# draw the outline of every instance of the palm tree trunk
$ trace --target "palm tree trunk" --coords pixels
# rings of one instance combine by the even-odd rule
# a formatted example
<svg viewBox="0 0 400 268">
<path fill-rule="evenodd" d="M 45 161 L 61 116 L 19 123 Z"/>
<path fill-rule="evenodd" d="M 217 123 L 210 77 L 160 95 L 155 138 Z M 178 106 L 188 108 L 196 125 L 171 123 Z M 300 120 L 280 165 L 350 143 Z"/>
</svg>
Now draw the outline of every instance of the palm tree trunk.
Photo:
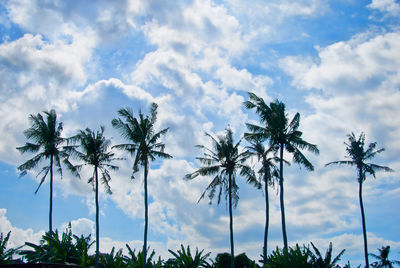
<svg viewBox="0 0 400 268">
<path fill-rule="evenodd" d="M 99 266 L 99 204 L 98 197 L 99 199 L 98 192 L 98 171 L 96 166 L 95 168 L 95 196 L 96 214 L 96 248 L 95 263 L 95 267 L 98 268 Z"/>
<path fill-rule="evenodd" d="M 52 203 L 53 197 L 53 154 L 51 154 L 50 161 L 50 197 L 49 218 L 49 232 L 52 232 L 52 215 L 53 201 Z"/>
<path fill-rule="evenodd" d="M 363 204 L 362 193 L 362 182 L 360 179 L 359 184 L 359 199 L 361 212 L 362 222 L 363 234 L 364 244 L 364 248 L 365 260 L 366 268 L 369 268 L 368 251 L 367 241 L 367 237 L 365 221 L 365 217 Z"/>
<path fill-rule="evenodd" d="M 229 207 L 230 225 L 230 236 L 231 254 L 231 268 L 234 268 L 234 247 L 233 228 L 233 222 L 232 203 L 232 175 L 233 174 L 229 173 L 229 186 L 228 184 L 229 192 Z"/>
<path fill-rule="evenodd" d="M 280 202 L 281 212 L 282 230 L 284 246 L 284 249 L 287 250 L 288 248 L 287 238 L 286 229 L 285 215 L 284 208 L 284 196 L 283 177 L 283 144 L 281 144 L 280 147 L 280 178 L 279 182 L 280 186 Z"/>
<path fill-rule="evenodd" d="M 145 217 L 144 236 L 143 255 L 143 268 L 146 268 L 147 256 L 147 242 L 148 222 L 148 194 L 147 183 L 148 169 L 148 165 L 146 160 L 144 167 L 144 195 L 145 213 Z"/>
<path fill-rule="evenodd" d="M 266 215 L 264 237 L 263 256 L 263 261 L 266 261 L 267 257 L 267 244 L 268 238 L 269 218 L 269 201 L 268 186 L 269 172 L 269 168 L 264 163 L 264 180 L 265 192 L 265 196 L 266 212 L 265 210 Z M 265 159 L 264 162 L 266 162 Z"/>
</svg>

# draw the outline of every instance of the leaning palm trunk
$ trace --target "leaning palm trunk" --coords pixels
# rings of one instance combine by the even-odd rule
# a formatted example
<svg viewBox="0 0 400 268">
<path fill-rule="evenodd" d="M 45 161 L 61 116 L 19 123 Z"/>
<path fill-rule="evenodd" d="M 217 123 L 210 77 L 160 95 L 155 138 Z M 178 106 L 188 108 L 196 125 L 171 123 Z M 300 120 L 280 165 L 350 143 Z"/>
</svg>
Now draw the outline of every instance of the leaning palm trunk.
<svg viewBox="0 0 400 268">
<path fill-rule="evenodd" d="M 148 222 L 148 194 L 147 183 L 148 169 L 148 165 L 147 160 L 144 165 L 144 195 L 145 213 L 145 217 L 144 236 L 143 255 L 143 268 L 146 268 L 147 256 L 147 242 Z"/>
<path fill-rule="evenodd" d="M 95 167 L 95 195 L 96 213 L 96 245 L 95 266 L 97 268 L 99 267 L 99 203 L 98 198 L 99 200 L 98 191 L 98 174 L 97 167 Z"/>
<path fill-rule="evenodd" d="M 283 144 L 281 144 L 280 149 L 280 178 L 279 182 L 280 186 L 280 202 L 281 212 L 282 232 L 284 245 L 284 249 L 287 250 L 288 248 L 287 238 L 286 229 L 285 215 L 284 200 L 284 196 L 283 177 Z"/>
<path fill-rule="evenodd" d="M 229 207 L 230 225 L 230 236 L 231 254 L 231 268 L 234 268 L 234 247 L 233 228 L 233 222 L 232 203 L 232 174 L 229 174 Z"/>
<path fill-rule="evenodd" d="M 362 182 L 360 179 L 359 186 L 359 199 L 361 212 L 362 222 L 363 234 L 364 246 L 364 250 L 365 258 L 366 268 L 369 268 L 368 250 L 367 241 L 367 237 L 365 219 L 364 208 L 363 204 L 362 193 Z"/>
<path fill-rule="evenodd" d="M 264 169 L 265 167 L 264 174 L 264 182 L 265 192 L 265 196 L 266 212 L 265 210 L 266 215 L 264 236 L 263 255 L 263 261 L 266 261 L 267 257 L 267 243 L 268 239 L 269 219 L 269 198 L 268 187 L 268 183 L 269 173 L 270 175 L 269 167 L 267 164 L 264 164 Z M 265 155 L 263 161 L 265 163 L 266 163 Z"/>
<path fill-rule="evenodd" d="M 49 228 L 50 234 L 52 231 L 52 213 L 53 201 L 52 203 L 53 197 L 53 154 L 51 154 L 50 159 L 50 199 L 49 216 Z"/>
</svg>

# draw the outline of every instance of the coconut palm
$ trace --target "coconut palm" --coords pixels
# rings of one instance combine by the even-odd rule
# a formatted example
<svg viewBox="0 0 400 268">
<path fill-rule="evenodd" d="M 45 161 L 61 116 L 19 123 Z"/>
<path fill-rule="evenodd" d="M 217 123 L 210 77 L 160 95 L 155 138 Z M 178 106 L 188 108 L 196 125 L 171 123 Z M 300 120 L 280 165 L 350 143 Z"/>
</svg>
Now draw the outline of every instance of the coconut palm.
<svg viewBox="0 0 400 268">
<path fill-rule="evenodd" d="M 250 182 L 256 183 L 254 172 L 252 170 L 245 162 L 251 155 L 248 150 L 240 150 L 239 147 L 241 141 L 234 143 L 232 130 L 228 128 L 224 136 L 219 136 L 217 139 L 207 133 L 205 134 L 212 139 L 212 150 L 202 145 L 197 145 L 197 147 L 204 150 L 204 156 L 196 158 L 204 165 L 194 172 L 185 176 L 185 178 L 190 180 L 195 178 L 198 176 L 208 176 L 215 175 L 211 182 L 201 196 L 199 200 L 203 199 L 207 192 L 211 204 L 217 190 L 218 192 L 218 204 L 220 203 L 222 194 L 224 194 L 228 202 L 230 222 L 230 234 L 231 256 L 231 267 L 234 268 L 234 249 L 232 208 L 236 207 L 239 199 L 238 192 L 238 186 L 236 182 L 236 173 L 240 170 L 240 175 L 247 178 L 249 183 Z"/>
<path fill-rule="evenodd" d="M 326 166 L 333 164 L 342 165 L 346 165 L 355 166 L 357 171 L 357 178 L 359 185 L 359 200 L 361 212 L 363 233 L 364 243 L 364 250 L 366 267 L 370 267 L 369 266 L 367 243 L 367 235 L 366 230 L 364 209 L 362 195 L 362 187 L 367 175 L 368 174 L 372 175 L 375 179 L 376 175 L 376 171 L 384 171 L 389 172 L 393 170 L 386 166 L 382 166 L 367 162 L 368 160 L 372 159 L 375 155 L 384 151 L 384 148 L 376 150 L 377 143 L 375 142 L 369 144 L 367 149 L 364 148 L 365 144 L 365 134 L 362 132 L 358 138 L 352 133 L 346 137 L 348 137 L 348 143 L 345 142 L 347 155 L 348 160 L 333 161 L 325 165 Z"/>
<path fill-rule="evenodd" d="M 371 264 L 373 268 L 374 267 L 385 268 L 390 268 L 394 267 L 394 264 L 400 265 L 400 261 L 394 260 L 396 261 L 393 261 L 389 260 L 388 256 L 390 252 L 390 247 L 389 245 L 387 246 L 383 246 L 380 250 L 378 247 L 379 255 L 377 255 L 372 253 L 368 254 L 370 255 L 376 259 L 377 261 Z"/>
<path fill-rule="evenodd" d="M 60 148 L 66 139 L 61 137 L 61 133 L 63 129 L 63 126 L 61 122 L 57 123 L 57 118 L 56 111 L 52 109 L 52 110 L 43 112 L 45 115 L 45 120 L 41 114 L 34 115 L 30 115 L 29 119 L 31 123 L 31 127 L 25 130 L 24 133 L 25 137 L 33 142 L 27 142 L 24 146 L 15 148 L 22 153 L 30 152 L 31 153 L 39 153 L 18 167 L 20 172 L 20 176 L 24 176 L 28 171 L 34 169 L 44 160 L 48 160 L 49 164 L 43 167 L 41 171 L 36 175 L 41 177 L 40 183 L 35 192 L 36 194 L 48 175 L 50 174 L 50 190 L 49 223 L 49 231 L 52 232 L 52 218 L 53 196 L 53 171 L 54 165 L 57 169 L 56 170 L 62 176 L 61 160 L 74 172 L 76 171 L 67 159 L 65 152 Z"/>
<path fill-rule="evenodd" d="M 99 179 L 106 188 L 106 192 L 110 194 L 112 193 L 108 182 L 111 180 L 109 169 L 114 170 L 118 170 L 118 166 L 111 164 L 114 160 L 119 160 L 119 158 L 115 158 L 113 153 L 109 150 L 111 144 L 110 140 L 105 138 L 104 133 L 104 128 L 102 125 L 99 131 L 95 132 L 88 128 L 84 130 L 80 130 L 78 134 L 68 139 L 68 143 L 78 143 L 79 145 L 66 146 L 66 149 L 69 153 L 69 155 L 76 158 L 83 163 L 74 167 L 79 170 L 85 165 L 93 166 L 93 172 L 91 177 L 89 178 L 88 183 L 92 184 L 95 192 L 96 218 L 96 268 L 98 267 L 99 261 L 99 185 Z M 77 150 L 80 146 L 81 151 Z M 101 174 L 100 179 L 99 176 L 99 171 Z"/>
<path fill-rule="evenodd" d="M 310 161 L 304 156 L 301 150 L 306 150 L 319 155 L 319 151 L 316 145 L 306 142 L 302 137 L 302 132 L 298 130 L 300 123 L 300 114 L 296 113 L 290 122 L 285 111 L 285 104 L 277 100 L 271 102 L 269 106 L 265 103 L 264 99 L 259 97 L 253 93 L 249 93 L 249 100 L 244 103 L 245 107 L 248 109 L 254 109 L 259 116 L 261 123 L 265 124 L 262 126 L 246 123 L 249 130 L 253 132 L 251 136 L 258 136 L 270 141 L 271 146 L 278 148 L 279 152 L 279 176 L 280 198 L 282 229 L 284 249 L 288 249 L 284 206 L 284 189 L 283 185 L 284 179 L 283 174 L 284 150 L 292 154 L 294 162 L 304 166 L 310 171 L 314 170 L 314 168 Z"/>
<path fill-rule="evenodd" d="M 149 163 L 157 158 L 161 158 L 165 159 L 172 158 L 172 156 L 164 152 L 165 144 L 164 144 L 158 140 L 168 132 L 168 127 L 157 132 L 155 131 L 154 127 L 157 117 L 157 104 L 153 103 L 151 107 L 149 115 L 145 116 L 140 112 L 138 118 L 135 118 L 131 109 L 127 108 L 120 109 L 118 113 L 121 118 L 115 119 L 112 120 L 112 124 L 120 133 L 124 139 L 131 143 L 115 145 L 114 148 L 122 149 L 134 156 L 133 171 L 131 178 L 134 179 L 134 175 L 139 169 L 139 165 L 143 167 L 144 171 L 144 193 L 145 215 L 144 240 L 143 251 L 143 259 L 146 260 L 147 254 L 147 243 L 148 221 L 148 191 L 147 182 L 149 167 Z M 145 268 L 146 263 L 143 261 L 143 268 Z"/>
<path fill-rule="evenodd" d="M 259 177 L 259 183 L 264 184 L 265 206 L 266 204 L 265 216 L 266 220 L 265 221 L 264 242 L 262 258 L 264 262 L 267 257 L 267 243 L 268 239 L 269 217 L 269 197 L 268 186 L 273 186 L 275 182 L 275 179 L 279 179 L 279 171 L 275 164 L 275 163 L 279 161 L 279 158 L 271 154 L 275 152 L 275 147 L 271 146 L 266 149 L 262 141 L 259 136 L 252 136 L 251 133 L 245 133 L 245 138 L 251 144 L 246 148 L 250 149 L 251 153 L 257 155 L 259 162 L 261 159 L 261 167 L 258 172 L 260 176 Z"/>
</svg>

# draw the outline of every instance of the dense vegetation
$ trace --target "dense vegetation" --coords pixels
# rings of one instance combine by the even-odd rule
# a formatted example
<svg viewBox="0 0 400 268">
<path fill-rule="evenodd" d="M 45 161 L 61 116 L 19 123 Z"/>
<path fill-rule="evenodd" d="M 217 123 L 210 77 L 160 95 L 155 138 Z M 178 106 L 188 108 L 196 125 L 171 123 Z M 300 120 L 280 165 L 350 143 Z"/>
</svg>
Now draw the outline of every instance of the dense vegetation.
<svg viewBox="0 0 400 268">
<path fill-rule="evenodd" d="M 58 231 L 45 233 L 40 241 L 38 245 L 26 241 L 25 245 L 30 249 L 6 249 L 10 233 L 4 237 L 0 233 L 0 264 L 20 264 L 24 262 L 29 263 L 46 263 L 73 264 L 82 267 L 94 267 L 96 262 L 96 255 L 90 255 L 89 250 L 94 243 L 90 236 L 79 236 L 72 234 L 70 225 L 60 236 Z M 231 266 L 231 255 L 228 253 L 221 253 L 212 258 L 210 252 L 205 253 L 204 250 L 192 252 L 191 248 L 187 245 L 186 249 L 182 244 L 180 249 L 176 251 L 169 250 L 171 257 L 165 261 L 160 258 L 156 259 L 154 249 L 148 256 L 145 263 L 143 251 L 136 252 L 130 248 L 127 243 L 126 248 L 127 254 L 125 255 L 122 249 L 117 250 L 113 247 L 109 253 L 100 253 L 98 267 L 111 268 L 122 268 L 129 267 L 140 268 L 144 265 L 148 268 L 156 268 L 160 267 L 171 268 L 194 268 L 198 267 L 211 268 L 227 268 Z M 288 247 L 288 250 L 276 248 L 268 257 L 260 259 L 261 265 L 257 264 L 257 262 L 248 258 L 245 253 L 236 255 L 234 259 L 236 268 L 281 267 L 328 268 L 341 268 L 338 263 L 345 250 L 343 250 L 336 256 L 332 255 L 333 251 L 331 242 L 324 256 L 312 242 L 310 246 L 302 246 Z M 386 246 L 379 250 L 379 255 L 371 254 L 377 261 L 371 264 L 374 267 L 394 267 L 393 264 L 400 264 L 400 261 L 392 261 L 388 259 L 390 247 Z M 342 268 L 347 268 L 351 267 L 349 262 Z M 13 259 L 13 255 L 20 257 Z"/>
<path fill-rule="evenodd" d="M 300 164 L 310 171 L 314 170 L 314 166 L 303 154 L 304 150 L 319 154 L 317 145 L 305 141 L 300 130 L 300 114 L 296 113 L 292 119 L 288 118 L 284 103 L 277 100 L 268 104 L 261 98 L 249 92 L 249 100 L 243 104 L 248 110 L 254 110 L 259 117 L 260 125 L 246 123 L 249 132 L 244 134 L 244 139 L 249 143 L 246 147 L 241 146 L 242 139 L 235 142 L 232 130 L 228 127 L 224 135 L 216 137 L 211 134 L 205 133 L 211 140 L 212 148 L 198 145 L 204 152 L 204 156 L 195 158 L 203 165 L 194 172 L 186 175 L 185 179 L 192 180 L 199 176 L 213 176 L 212 180 L 200 197 L 199 201 L 207 194 L 210 204 L 216 195 L 218 205 L 223 194 L 228 204 L 229 211 L 230 253 L 217 254 L 214 260 L 210 258 L 210 254 L 196 249 L 195 253 L 183 246 L 176 252 L 169 250 L 172 256 L 169 260 L 154 259 L 155 252 L 148 253 L 147 239 L 148 225 L 148 201 L 147 180 L 151 162 L 158 158 L 173 158 L 164 151 L 165 145 L 159 140 L 167 133 L 168 129 L 154 130 L 157 117 L 157 104 L 153 104 L 148 115 L 139 112 L 136 118 L 132 110 L 127 108 L 118 110 L 119 118 L 113 119 L 111 123 L 119 132 L 127 143 L 111 146 L 111 141 L 104 136 L 104 126 L 97 131 L 89 129 L 81 130 L 74 136 L 66 138 L 62 137 L 63 124 L 58 122 L 55 110 L 44 112 L 45 118 L 40 114 L 30 115 L 31 127 L 24 131 L 27 141 L 25 145 L 17 148 L 21 153 L 36 153 L 35 156 L 18 167 L 22 176 L 31 170 L 36 170 L 42 160 L 48 162 L 40 171 L 41 180 L 36 193 L 49 174 L 50 185 L 49 231 L 43 236 L 39 246 L 26 241 L 24 249 L 6 249 L 10 234 L 0 236 L 0 263 L 12 263 L 14 255 L 21 256 L 26 262 L 70 263 L 85 267 L 228 267 L 261 267 L 254 260 L 250 260 L 244 253 L 236 256 L 234 252 L 233 217 L 232 209 L 237 205 L 239 198 L 237 178 L 245 178 L 248 183 L 264 191 L 266 208 L 265 233 L 260 263 L 265 267 L 339 267 L 338 262 L 344 251 L 333 257 L 331 243 L 324 257 L 315 245 L 289 247 L 287 240 L 284 200 L 284 185 L 283 166 L 290 163 L 284 159 L 284 152 L 291 154 L 294 162 Z M 133 157 L 132 177 L 142 168 L 144 173 L 144 194 L 145 222 L 143 248 L 137 253 L 126 244 L 128 255 L 124 255 L 122 249 L 117 250 L 113 248 L 110 253 L 104 254 L 99 252 L 99 206 L 98 193 L 100 180 L 110 195 L 111 191 L 108 183 L 111 179 L 110 170 L 119 170 L 115 164 L 114 149 L 123 150 Z M 93 170 L 92 176 L 87 181 L 92 184 L 95 193 L 96 215 L 96 240 L 92 241 L 90 236 L 86 237 L 73 235 L 70 227 L 60 236 L 52 227 L 53 168 L 62 176 L 64 166 L 74 175 L 80 177 L 81 167 L 88 164 Z M 348 160 L 331 162 L 326 165 L 334 164 L 355 166 L 358 173 L 359 195 L 364 243 L 365 265 L 369 267 L 369 255 L 378 260 L 370 265 L 374 267 L 391 267 L 400 262 L 388 260 L 389 246 L 379 249 L 379 255 L 368 254 L 365 217 L 362 196 L 362 186 L 368 173 L 374 177 L 376 171 L 393 171 L 388 167 L 366 162 L 385 149 L 376 149 L 376 143 L 370 143 L 365 150 L 365 136 L 362 132 L 358 138 L 352 133 L 345 144 Z M 269 215 L 268 187 L 276 183 L 279 187 L 283 242 L 283 249 L 276 248 L 269 256 L 267 252 Z M 253 157 L 259 158 L 261 168 L 256 170 L 248 164 L 248 159 Z M 89 255 L 89 248 L 96 243 L 95 255 Z M 343 267 L 351 267 L 349 263 Z"/>
</svg>

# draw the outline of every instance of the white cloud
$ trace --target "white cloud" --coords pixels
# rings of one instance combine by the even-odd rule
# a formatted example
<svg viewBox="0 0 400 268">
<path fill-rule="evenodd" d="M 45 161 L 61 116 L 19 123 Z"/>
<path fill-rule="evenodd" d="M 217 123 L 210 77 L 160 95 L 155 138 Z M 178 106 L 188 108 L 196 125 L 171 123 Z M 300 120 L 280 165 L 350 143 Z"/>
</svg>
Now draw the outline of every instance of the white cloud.
<svg viewBox="0 0 400 268">
<path fill-rule="evenodd" d="M 204 131 L 218 134 L 229 124 L 238 136 L 243 132 L 247 116 L 242 107 L 245 91 L 252 91 L 268 101 L 272 86 L 280 86 L 263 73 L 254 74 L 246 65 L 248 52 L 259 56 L 260 45 L 307 38 L 307 33 L 288 27 L 297 16 L 305 20 L 325 13 L 328 2 L 312 0 L 292 2 L 284 0 L 264 2 L 222 1 L 217 4 L 212 1 L 134 1 L 123 1 L 70 4 L 66 2 L 9 1 L 9 19 L 28 33 L 14 40 L 6 39 L 0 46 L 0 99 L 3 103 L 0 109 L 0 134 L 0 160 L 16 163 L 22 160 L 14 148 L 23 142 L 22 130 L 28 127 L 28 114 L 55 107 L 64 121 L 66 135 L 73 134 L 76 129 L 103 123 L 114 136 L 113 144 L 121 140 L 109 125 L 110 119 L 116 116 L 115 103 L 121 99 L 136 111 L 154 101 L 159 104 L 157 128 L 171 127 L 165 138 L 166 151 L 174 156 L 172 160 L 154 162 L 149 174 L 150 206 L 150 229 L 168 241 L 149 244 L 167 259 L 169 255 L 165 248 L 177 249 L 181 243 L 216 252 L 228 251 L 229 240 L 226 204 L 207 206 L 207 200 L 195 204 L 209 181 L 208 177 L 185 182 L 182 176 L 194 170 L 196 164 L 189 162 L 202 153 L 194 148 L 194 144 L 209 144 L 209 139 L 203 135 Z M 367 32 L 322 48 L 317 48 L 318 58 L 295 56 L 285 58 L 279 63 L 293 79 L 293 85 L 305 89 L 321 89 L 317 95 L 315 90 L 306 91 L 306 102 L 312 109 L 302 119 L 302 130 L 307 141 L 318 144 L 322 154 L 318 157 L 308 155 L 317 168 L 315 173 L 299 171 L 297 164 L 285 170 L 285 182 L 288 228 L 290 241 L 304 239 L 308 241 L 317 237 L 331 237 L 343 231 L 347 234 L 333 238 L 338 247 L 360 248 L 360 237 L 348 233 L 359 226 L 359 211 L 356 194 L 356 183 L 348 178 L 354 176 L 351 169 L 322 168 L 326 162 L 343 158 L 346 133 L 366 131 L 367 138 L 391 149 L 383 154 L 397 171 L 400 165 L 395 155 L 399 148 L 400 123 L 396 116 L 400 99 L 398 88 L 400 81 L 399 34 L 395 32 L 382 34 Z M 246 184 L 240 189 L 243 195 L 235 214 L 235 234 L 238 238 L 237 252 L 244 251 L 253 258 L 258 259 L 264 222 L 264 202 L 261 193 L 249 190 Z M 141 220 L 144 216 L 142 170 L 135 181 L 130 181 L 132 159 L 126 161 L 120 164 L 121 170 L 112 176 L 111 187 L 114 195 L 101 194 L 101 201 L 110 200 L 130 218 Z M 118 78 L 107 74 L 99 78 L 97 68 L 115 68 L 101 65 L 99 58 L 109 59 L 107 53 L 123 55 L 124 51 L 115 51 L 125 35 L 129 39 L 138 37 L 146 46 L 128 42 L 128 47 L 139 55 Z M 66 174 L 63 181 L 57 180 L 57 193 L 81 197 L 90 214 L 94 212 L 93 192 L 86 182 L 91 170 L 84 170 L 81 181 Z M 271 248 L 280 244 L 280 215 L 278 198 L 271 189 Z M 398 183 L 391 176 L 365 186 L 366 199 L 375 198 L 383 193 L 381 186 L 392 180 L 390 196 L 398 195 Z M 73 232 L 93 233 L 93 221 L 84 218 L 72 221 Z M 110 251 L 112 246 L 125 249 L 125 242 L 106 237 L 101 242 L 102 251 Z M 370 7 L 391 13 L 397 3 L 388 1 L 373 1 Z M 385 240 L 370 232 L 372 243 L 398 242 Z M 4 226 L 14 228 L 4 215 L 0 222 Z M 27 240 L 39 235 L 22 230 Z M 141 248 L 143 241 L 129 241 L 136 248 Z M 262 66 L 264 58 L 258 58 L 256 67 Z M 259 235 L 260 239 L 248 237 L 249 233 Z M 270 67 L 277 63 L 271 60 Z"/>
<path fill-rule="evenodd" d="M 21 146 L 22 136 L 22 131 L 28 127 L 28 115 L 37 113 L 54 107 L 61 113 L 76 108 L 76 104 L 79 99 L 75 87 L 82 85 L 86 79 L 85 65 L 90 58 L 93 41 L 89 33 L 85 36 L 80 34 L 75 35 L 76 39 L 71 44 L 59 41 L 53 43 L 46 41 L 40 34 L 34 35 L 28 33 L 18 39 L 0 44 L 0 77 L 2 77 L 0 84 L 1 99 L 3 104 L 0 110 L 0 116 L 5 119 L 0 123 L 0 129 L 4 134 L 0 147 L 1 158 L 6 161 L 20 159 L 14 147 Z M 10 110 L 14 110 L 13 114 L 9 114 Z"/>
<path fill-rule="evenodd" d="M 394 0 L 372 0 L 372 1 L 367 7 L 372 8 L 370 9 L 375 9 L 379 10 L 379 11 L 391 16 L 396 17 L 400 15 L 400 4 Z"/>
<path fill-rule="evenodd" d="M 103 43 L 110 43 L 119 41 L 125 34 L 136 28 L 135 18 L 138 14 L 137 10 L 130 8 L 127 1 L 99 1 L 76 4 L 62 1 L 50 1 L 46 2 L 40 1 L 12 0 L 7 4 L 7 9 L 11 20 L 22 28 L 30 32 L 38 32 L 43 34 L 52 41 L 59 40 L 71 41 L 69 40 L 75 36 L 70 31 L 85 32 L 89 31 L 95 33 L 97 38 Z"/>
<path fill-rule="evenodd" d="M 397 52 L 400 48 L 400 34 L 395 32 L 374 36 L 365 40 L 366 35 L 358 35 L 347 42 L 338 42 L 323 48 L 318 48 L 318 62 L 312 63 L 309 58 L 304 59 L 297 57 L 287 57 L 282 60 L 280 65 L 285 71 L 293 77 L 293 85 L 307 89 L 315 88 L 320 89 L 330 94 L 350 92 L 353 94 L 356 92 L 362 92 L 366 90 L 374 90 L 377 88 L 391 86 L 397 86 L 400 81 L 400 75 L 397 68 L 400 64 L 400 56 Z"/>
<path fill-rule="evenodd" d="M 69 225 L 70 223 L 71 225 L 71 229 L 72 233 L 79 236 L 81 235 L 86 236 L 90 235 L 93 237 L 95 233 L 95 224 L 93 221 L 86 218 L 80 218 L 76 220 L 73 220 L 68 223 L 63 224 L 62 228 L 60 229 L 63 231 L 67 229 Z"/>
<path fill-rule="evenodd" d="M 6 215 L 8 209 L 2 208 L 0 210 L 0 232 L 4 234 L 5 236 L 10 230 L 11 232 L 9 241 L 7 245 L 8 248 L 15 248 L 23 245 L 26 241 L 34 243 L 38 243 L 41 237 L 44 233 L 43 229 L 40 231 L 35 233 L 32 229 L 26 229 L 26 230 L 13 226 L 9 219 L 8 219 Z"/>
</svg>

